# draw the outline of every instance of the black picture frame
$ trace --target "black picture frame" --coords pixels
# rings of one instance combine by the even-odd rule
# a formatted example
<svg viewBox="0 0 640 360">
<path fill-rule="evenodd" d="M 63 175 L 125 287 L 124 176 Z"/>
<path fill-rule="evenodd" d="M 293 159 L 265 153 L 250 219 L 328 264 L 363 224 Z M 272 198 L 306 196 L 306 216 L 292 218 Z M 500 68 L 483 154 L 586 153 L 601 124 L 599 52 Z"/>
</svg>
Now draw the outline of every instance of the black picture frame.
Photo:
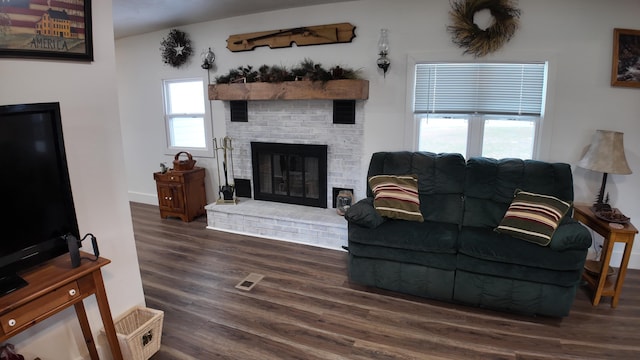
<svg viewBox="0 0 640 360">
<path fill-rule="evenodd" d="M 0 3 L 0 57 L 4 58 L 47 59 L 53 60 L 94 61 L 93 50 L 91 4 L 91 0 L 76 0 L 64 2 L 51 2 L 51 6 L 41 2 L 26 0 L 14 0 L 10 2 Z"/>
<path fill-rule="evenodd" d="M 640 30 L 624 29 L 614 28 L 613 49 L 611 83 L 612 86 L 632 87 L 640 88 L 640 59 Z"/>
</svg>

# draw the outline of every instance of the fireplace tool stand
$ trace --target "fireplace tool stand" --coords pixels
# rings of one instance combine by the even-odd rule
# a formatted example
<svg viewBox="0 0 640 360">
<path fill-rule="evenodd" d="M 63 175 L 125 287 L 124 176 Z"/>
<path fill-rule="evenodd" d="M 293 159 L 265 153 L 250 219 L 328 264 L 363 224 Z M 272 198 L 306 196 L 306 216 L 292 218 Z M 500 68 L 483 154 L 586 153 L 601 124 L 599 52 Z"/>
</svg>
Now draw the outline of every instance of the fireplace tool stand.
<svg viewBox="0 0 640 360">
<path fill-rule="evenodd" d="M 219 192 L 219 197 L 215 204 L 236 204 L 236 200 L 234 195 L 235 191 L 235 185 L 233 182 L 229 182 L 229 177 L 233 181 L 234 177 L 233 161 L 232 156 L 232 141 L 230 137 L 226 136 L 221 140 L 221 146 L 219 146 L 216 138 L 213 139 L 214 149 L 216 152 L 217 172 L 218 176 Z M 224 185 L 222 185 L 220 172 L 221 166 L 222 165 L 224 180 Z M 231 164 L 231 175 L 228 174 L 229 167 L 228 164 Z M 218 155 L 220 150 L 222 151 L 222 156 Z"/>
</svg>

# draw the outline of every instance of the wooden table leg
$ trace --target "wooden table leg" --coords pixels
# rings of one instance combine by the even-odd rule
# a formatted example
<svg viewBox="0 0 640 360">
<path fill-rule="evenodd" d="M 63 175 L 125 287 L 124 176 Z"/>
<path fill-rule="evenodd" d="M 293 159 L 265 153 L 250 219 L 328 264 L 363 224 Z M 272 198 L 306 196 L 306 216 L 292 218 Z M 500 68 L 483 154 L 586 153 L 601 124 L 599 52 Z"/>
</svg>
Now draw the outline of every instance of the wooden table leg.
<svg viewBox="0 0 640 360">
<path fill-rule="evenodd" d="M 87 318 L 86 313 L 83 302 L 79 301 L 74 305 L 77 317 L 80 324 L 85 341 L 87 347 L 92 360 L 99 360 L 99 358 L 88 319 Z"/>
<path fill-rule="evenodd" d="M 112 354 L 114 360 L 123 360 L 121 351 L 111 313 L 101 273 L 101 271 L 94 271 L 93 276 L 96 292 L 96 298 L 103 324 L 108 342 L 110 346 Z"/>
<path fill-rule="evenodd" d="M 623 284 L 626 273 L 627 268 L 631 253 L 633 238 L 631 238 L 631 243 L 624 242 L 624 249 L 622 261 L 618 273 L 615 288 L 615 292 L 611 303 L 611 307 L 613 308 L 617 307 L 622 289 Z"/>
<path fill-rule="evenodd" d="M 607 279 L 608 270 L 612 252 L 613 248 L 615 242 L 605 237 L 604 240 L 602 254 L 604 254 L 604 259 L 600 259 L 600 264 L 601 266 L 597 284 L 594 290 L 593 299 L 593 306 L 598 306 L 601 299 L 603 290 Z"/>
</svg>

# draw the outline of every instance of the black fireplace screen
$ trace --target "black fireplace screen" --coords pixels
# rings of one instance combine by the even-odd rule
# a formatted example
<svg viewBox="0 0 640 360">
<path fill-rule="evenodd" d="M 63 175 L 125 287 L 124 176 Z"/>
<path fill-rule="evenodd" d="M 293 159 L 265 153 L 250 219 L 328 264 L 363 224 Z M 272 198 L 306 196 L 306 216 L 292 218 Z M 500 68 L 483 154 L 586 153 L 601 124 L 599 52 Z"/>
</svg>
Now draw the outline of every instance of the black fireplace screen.
<svg viewBox="0 0 640 360">
<path fill-rule="evenodd" d="M 327 145 L 312 145 L 251 142 L 254 191 L 254 199 L 263 200 L 327 208 Z"/>
</svg>

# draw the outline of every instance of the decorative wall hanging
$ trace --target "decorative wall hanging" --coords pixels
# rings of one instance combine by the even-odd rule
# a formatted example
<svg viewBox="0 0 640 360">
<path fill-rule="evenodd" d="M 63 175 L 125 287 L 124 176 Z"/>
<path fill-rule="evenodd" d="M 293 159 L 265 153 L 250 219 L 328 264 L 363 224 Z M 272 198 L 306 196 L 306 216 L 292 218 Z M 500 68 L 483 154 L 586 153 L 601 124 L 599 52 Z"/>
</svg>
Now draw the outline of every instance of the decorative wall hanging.
<svg viewBox="0 0 640 360">
<path fill-rule="evenodd" d="M 378 44 L 379 57 L 376 62 L 378 67 L 383 70 L 383 76 L 386 77 L 386 73 L 390 65 L 390 61 L 387 56 L 388 54 L 389 46 L 388 33 L 388 29 L 381 29 L 381 32 Z"/>
<path fill-rule="evenodd" d="M 294 42 L 298 46 L 340 43 L 351 42 L 355 35 L 355 27 L 349 23 L 338 23 L 333 24 L 291 28 L 287 29 L 266 31 L 242 34 L 231 35 L 227 40 L 227 48 L 233 52 L 253 50 L 255 47 L 266 46 L 273 48 L 291 47 Z"/>
<path fill-rule="evenodd" d="M 632 87 L 636 87 L 640 88 L 640 30 L 620 29 L 614 29 L 611 85 L 615 86 Z"/>
<path fill-rule="evenodd" d="M 176 29 L 171 29 L 167 37 L 162 39 L 161 46 L 161 54 L 163 63 L 168 64 L 173 67 L 179 67 L 184 64 L 193 53 L 191 42 L 186 33 Z"/>
<path fill-rule="evenodd" d="M 471 54 L 477 57 L 482 57 L 499 49 L 512 38 L 519 26 L 519 22 L 520 10 L 514 7 L 513 1 L 509 0 L 459 0 L 452 3 L 452 9 L 450 13 L 453 24 L 447 27 L 448 31 L 453 34 L 452 41 L 461 48 L 465 48 L 463 54 Z M 485 9 L 490 11 L 493 18 L 490 26 L 484 30 L 474 23 L 474 15 L 478 12 Z"/>
<path fill-rule="evenodd" d="M 91 0 L 79 0 L 72 3 L 68 2 L 56 1 L 44 6 L 35 5 L 27 8 L 25 4 L 30 2 L 20 1 L 8 2 L 2 1 L 0 8 L 0 57 L 93 61 L 91 6 Z"/>
</svg>

